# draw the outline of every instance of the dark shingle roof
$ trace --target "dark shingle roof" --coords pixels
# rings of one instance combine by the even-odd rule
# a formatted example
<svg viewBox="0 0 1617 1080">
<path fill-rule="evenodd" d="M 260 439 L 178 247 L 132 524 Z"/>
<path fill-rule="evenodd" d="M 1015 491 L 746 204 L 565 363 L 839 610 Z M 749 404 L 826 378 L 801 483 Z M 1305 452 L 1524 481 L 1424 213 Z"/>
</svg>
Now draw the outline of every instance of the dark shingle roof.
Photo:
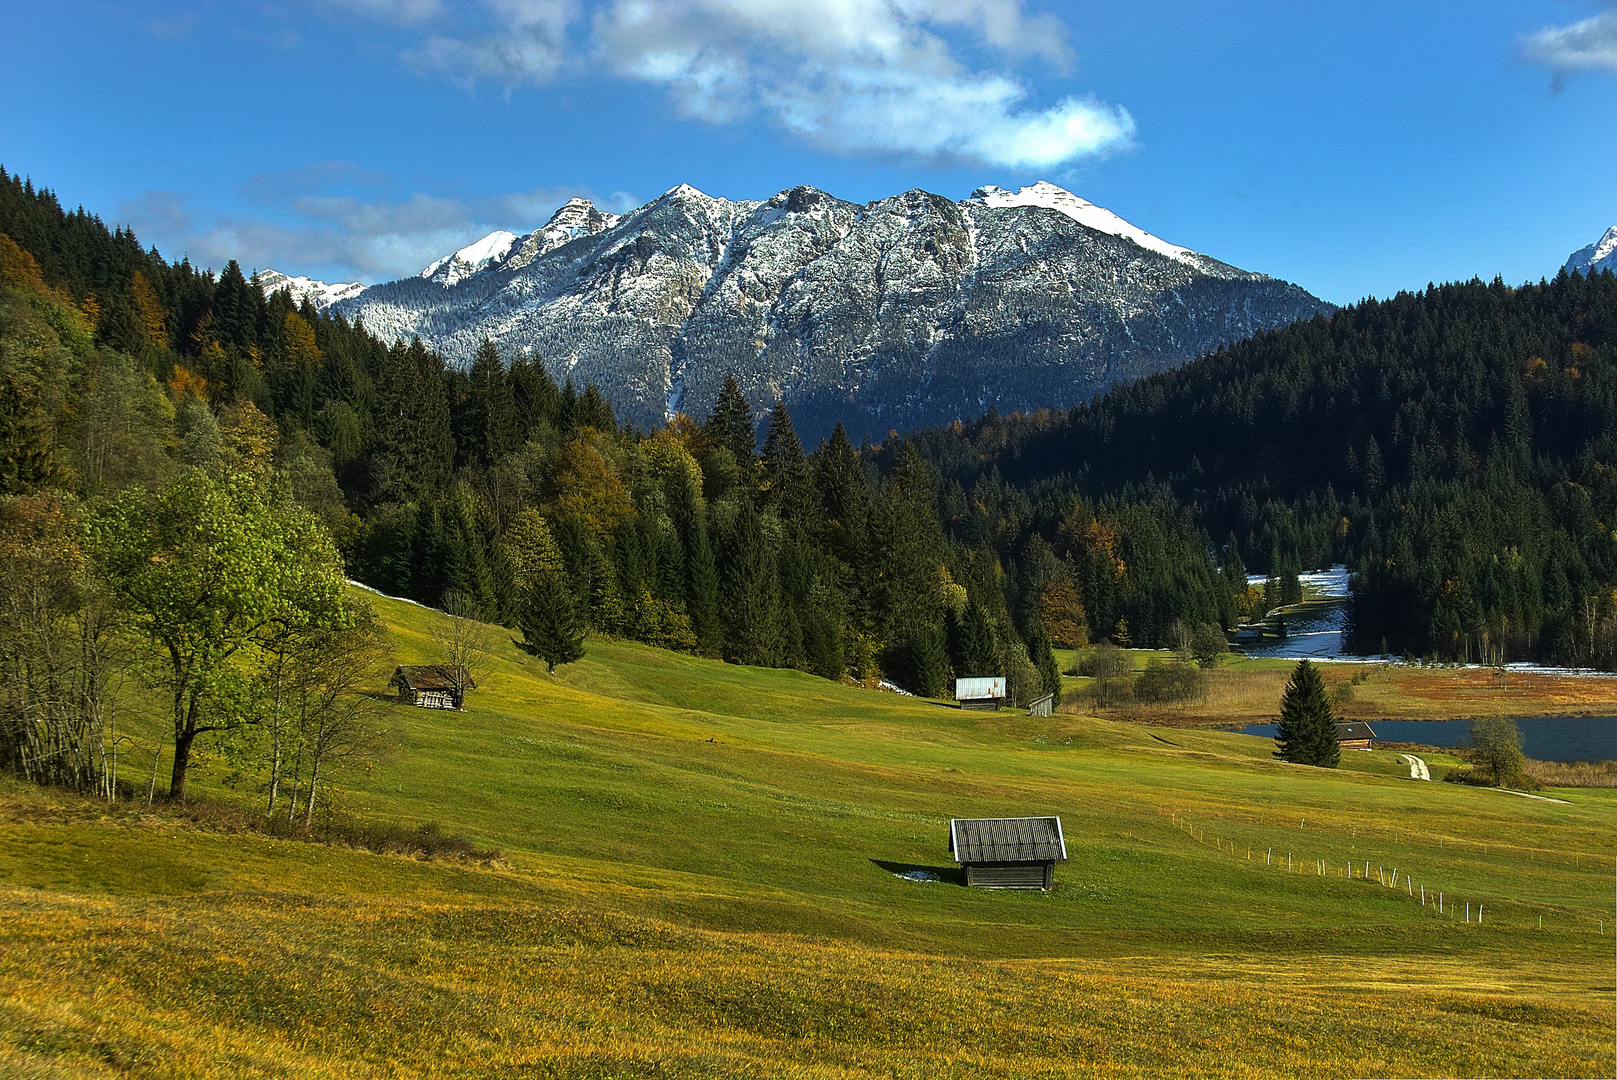
<svg viewBox="0 0 1617 1080">
<path fill-rule="evenodd" d="M 455 689 L 456 683 L 455 675 L 460 674 L 462 682 L 470 682 L 465 679 L 464 673 L 453 667 L 445 665 L 400 665 L 395 673 L 394 682 L 402 682 L 411 690 L 446 691 Z"/>
<path fill-rule="evenodd" d="M 1369 724 L 1362 722 L 1337 722 L 1336 727 L 1336 733 L 1338 741 L 1359 740 L 1372 740 L 1377 737 Z"/>
<path fill-rule="evenodd" d="M 1067 856 L 1059 817 L 1033 817 L 1028 818 L 974 819 L 952 819 L 950 849 L 956 860 L 963 863 L 1006 862 L 1027 862 L 1051 860 L 1065 860 Z"/>
</svg>

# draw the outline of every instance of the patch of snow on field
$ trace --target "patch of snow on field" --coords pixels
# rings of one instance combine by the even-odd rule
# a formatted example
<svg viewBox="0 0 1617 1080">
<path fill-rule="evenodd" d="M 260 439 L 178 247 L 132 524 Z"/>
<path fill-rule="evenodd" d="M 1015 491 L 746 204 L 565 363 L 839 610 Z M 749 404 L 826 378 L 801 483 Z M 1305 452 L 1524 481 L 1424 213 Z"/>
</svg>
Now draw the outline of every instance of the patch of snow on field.
<svg viewBox="0 0 1617 1080">
<path fill-rule="evenodd" d="M 427 610 L 435 612 L 441 610 L 410 599 L 388 595 L 375 588 L 352 579 L 346 579 L 347 584 L 374 594 L 386 599 L 421 607 Z"/>
</svg>

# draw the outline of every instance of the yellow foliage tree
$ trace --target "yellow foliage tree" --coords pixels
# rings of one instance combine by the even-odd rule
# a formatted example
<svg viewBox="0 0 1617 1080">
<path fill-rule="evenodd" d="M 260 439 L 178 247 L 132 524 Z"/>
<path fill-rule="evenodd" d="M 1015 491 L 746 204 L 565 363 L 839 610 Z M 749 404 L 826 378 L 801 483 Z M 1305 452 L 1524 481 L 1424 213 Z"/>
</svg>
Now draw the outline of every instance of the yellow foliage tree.
<svg viewBox="0 0 1617 1080">
<path fill-rule="evenodd" d="M 20 247 L 7 235 L 0 233 L 0 285 L 20 291 L 43 295 L 49 294 L 37 262 L 30 253 Z"/>
<path fill-rule="evenodd" d="M 219 423 L 222 448 L 238 468 L 255 471 L 269 470 L 273 462 L 273 455 L 278 439 L 278 430 L 274 422 L 249 401 L 237 400 L 220 412 Z"/>
<path fill-rule="evenodd" d="M 618 474 L 598 451 L 583 439 L 574 439 L 559 450 L 553 459 L 546 481 L 547 495 L 558 517 L 577 519 L 601 535 L 610 535 L 634 513 L 628 492 Z"/>
<path fill-rule="evenodd" d="M 131 280 L 131 293 L 139 320 L 152 346 L 161 348 L 169 343 L 164 307 L 154 288 L 140 271 L 136 269 Z"/>
<path fill-rule="evenodd" d="M 295 370 L 304 370 L 319 366 L 322 357 L 313 328 L 296 312 L 287 312 L 282 330 L 281 343 L 287 365 Z"/>
<path fill-rule="evenodd" d="M 175 365 L 168 386 L 173 400 L 177 403 L 188 394 L 206 402 L 208 394 L 208 385 L 205 379 L 181 366 Z"/>
<path fill-rule="evenodd" d="M 1064 648 L 1083 648 L 1087 643 L 1087 616 L 1077 589 L 1071 582 L 1063 579 L 1055 579 L 1046 584 L 1040 596 L 1039 609 L 1047 635 L 1054 646 Z"/>
</svg>

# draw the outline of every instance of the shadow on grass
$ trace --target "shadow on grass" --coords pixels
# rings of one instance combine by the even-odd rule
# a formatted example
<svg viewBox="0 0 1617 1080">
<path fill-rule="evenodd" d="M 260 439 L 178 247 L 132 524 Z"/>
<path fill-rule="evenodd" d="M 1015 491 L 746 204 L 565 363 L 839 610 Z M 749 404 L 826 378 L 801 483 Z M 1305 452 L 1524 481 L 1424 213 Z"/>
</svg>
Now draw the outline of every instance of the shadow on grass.
<svg viewBox="0 0 1617 1080">
<path fill-rule="evenodd" d="M 957 866 L 934 866 L 895 862 L 871 858 L 872 863 L 884 871 L 917 883 L 938 883 L 965 886 L 966 882 L 964 868 Z"/>
</svg>

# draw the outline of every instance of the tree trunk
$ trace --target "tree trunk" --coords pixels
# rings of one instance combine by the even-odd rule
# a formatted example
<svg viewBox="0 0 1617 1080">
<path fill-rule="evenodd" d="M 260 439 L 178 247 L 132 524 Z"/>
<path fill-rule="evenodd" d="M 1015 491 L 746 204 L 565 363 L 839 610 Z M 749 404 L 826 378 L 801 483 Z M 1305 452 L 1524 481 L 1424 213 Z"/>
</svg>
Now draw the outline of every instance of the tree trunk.
<svg viewBox="0 0 1617 1080">
<path fill-rule="evenodd" d="M 183 802 L 185 797 L 186 781 L 191 749 L 195 736 L 195 731 L 176 731 L 173 767 L 171 776 L 170 801 Z"/>
</svg>

